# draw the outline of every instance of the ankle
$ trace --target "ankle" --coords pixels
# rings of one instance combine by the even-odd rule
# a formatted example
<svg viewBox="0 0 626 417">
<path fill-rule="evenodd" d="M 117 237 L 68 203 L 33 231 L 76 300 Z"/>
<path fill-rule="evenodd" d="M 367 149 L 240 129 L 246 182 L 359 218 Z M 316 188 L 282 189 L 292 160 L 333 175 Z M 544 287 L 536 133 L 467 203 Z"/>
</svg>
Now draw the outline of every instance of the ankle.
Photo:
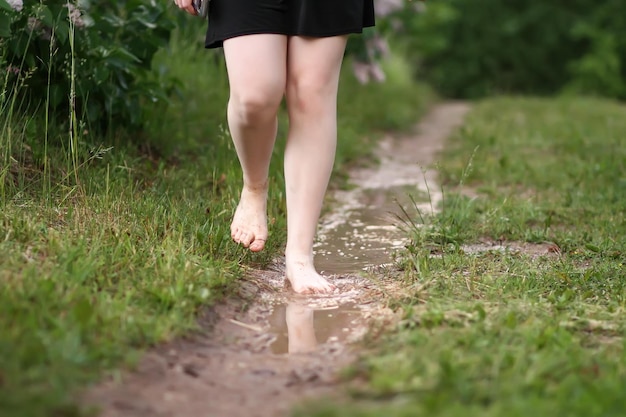
<svg viewBox="0 0 626 417">
<path fill-rule="evenodd" d="M 245 194 L 263 195 L 267 194 L 268 188 L 268 180 L 260 182 L 246 181 L 245 179 L 242 189 L 242 195 Z"/>
<path fill-rule="evenodd" d="M 313 261 L 314 257 L 312 251 L 296 251 L 288 249 L 285 251 L 286 263 L 287 265 L 291 265 L 300 264 L 305 266 L 309 265 L 313 265 Z"/>
</svg>

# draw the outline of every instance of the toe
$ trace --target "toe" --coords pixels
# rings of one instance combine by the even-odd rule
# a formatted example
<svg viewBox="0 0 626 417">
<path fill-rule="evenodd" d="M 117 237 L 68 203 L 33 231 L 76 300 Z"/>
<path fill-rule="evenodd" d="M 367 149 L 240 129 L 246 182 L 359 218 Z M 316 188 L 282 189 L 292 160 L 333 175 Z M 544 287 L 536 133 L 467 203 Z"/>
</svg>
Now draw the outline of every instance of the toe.
<svg viewBox="0 0 626 417">
<path fill-rule="evenodd" d="M 317 288 L 316 289 L 316 293 L 320 294 L 324 294 L 332 292 L 332 287 L 329 285 L 324 285 Z"/>
<path fill-rule="evenodd" d="M 317 284 L 310 283 L 312 284 L 297 287 L 293 287 L 294 292 L 304 295 L 320 294 L 324 294 L 332 292 L 335 288 L 331 284 L 325 283 L 315 283 Z"/>
<path fill-rule="evenodd" d="M 240 242 L 245 248 L 249 247 L 250 243 L 253 241 L 254 237 L 253 235 L 247 232 L 243 232 L 240 236 Z"/>
<path fill-rule="evenodd" d="M 299 288 L 294 288 L 294 292 L 295 292 L 302 295 L 308 295 L 315 294 L 315 292 L 313 288 L 309 287 L 303 287 Z"/>
<path fill-rule="evenodd" d="M 262 251 L 265 245 L 265 239 L 261 239 L 257 238 L 250 244 L 249 249 L 254 252 L 257 252 Z"/>
<path fill-rule="evenodd" d="M 321 293 L 329 293 L 334 291 L 335 287 L 334 285 L 325 280 L 324 281 L 319 283 L 318 290 Z"/>
<path fill-rule="evenodd" d="M 235 234 L 235 235 L 233 239 L 236 243 L 241 244 L 245 235 L 245 232 L 239 229 Z"/>
</svg>

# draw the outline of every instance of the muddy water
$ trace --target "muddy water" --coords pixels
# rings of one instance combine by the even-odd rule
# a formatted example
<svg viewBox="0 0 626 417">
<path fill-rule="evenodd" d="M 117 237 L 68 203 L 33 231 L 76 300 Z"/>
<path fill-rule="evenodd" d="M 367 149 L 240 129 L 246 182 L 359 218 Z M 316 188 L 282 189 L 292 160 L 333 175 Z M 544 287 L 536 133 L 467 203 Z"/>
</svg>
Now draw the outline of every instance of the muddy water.
<svg viewBox="0 0 626 417">
<path fill-rule="evenodd" d="M 321 231 L 319 241 L 316 245 L 316 266 L 323 273 L 335 274 L 348 273 L 357 273 L 382 264 L 389 264 L 392 260 L 392 253 L 406 244 L 406 226 L 407 216 L 414 216 L 416 211 L 416 203 L 425 201 L 424 193 L 413 184 L 386 188 L 358 189 L 351 191 L 354 205 L 331 218 L 332 223 L 326 223 Z"/>
<path fill-rule="evenodd" d="M 280 304 L 274 309 L 270 318 L 270 332 L 277 336 L 269 347 L 274 354 L 291 354 L 312 352 L 321 344 L 330 344 L 346 342 L 354 329 L 363 325 L 363 315 L 361 310 L 357 305 L 350 303 L 317 309 L 297 303 Z"/>
<path fill-rule="evenodd" d="M 334 193 L 337 209 L 323 218 L 319 232 L 319 240 L 315 247 L 317 268 L 328 274 L 354 273 L 391 262 L 393 252 L 405 245 L 408 234 L 406 230 L 407 218 L 416 219 L 433 214 L 442 200 L 442 194 L 437 183 L 437 174 L 434 165 L 436 154 L 442 149 L 444 136 L 450 133 L 450 120 L 441 120 L 442 115 L 434 112 L 428 122 L 420 125 L 418 134 L 409 138 L 386 138 L 381 142 L 377 153 L 381 162 L 376 168 L 365 168 L 354 171 L 350 178 L 353 188 L 346 191 L 338 191 Z M 454 114 L 455 123 L 462 119 L 464 107 L 450 107 Z M 441 123 L 447 127 L 441 131 Z"/>
</svg>

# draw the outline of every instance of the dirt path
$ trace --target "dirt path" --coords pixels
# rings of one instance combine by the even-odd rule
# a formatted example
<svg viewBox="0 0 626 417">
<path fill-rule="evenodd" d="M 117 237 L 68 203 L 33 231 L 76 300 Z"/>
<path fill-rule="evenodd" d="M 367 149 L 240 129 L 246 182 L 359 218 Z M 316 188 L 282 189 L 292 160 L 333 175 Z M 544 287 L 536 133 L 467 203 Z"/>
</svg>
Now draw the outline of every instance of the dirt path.
<svg viewBox="0 0 626 417">
<path fill-rule="evenodd" d="M 123 374 L 118 380 L 106 380 L 85 393 L 84 402 L 101 408 L 103 417 L 199 417 L 265 417 L 286 415 L 293 406 L 306 398 L 324 395 L 337 395 L 337 372 L 353 361 L 359 349 L 357 341 L 375 324 L 394 319 L 385 306 L 385 295 L 398 290 L 393 283 L 372 279 L 376 267 L 391 262 L 390 253 L 405 242 L 395 226 L 400 205 L 405 205 L 408 212 L 416 212 L 406 195 L 411 194 L 420 202 L 420 210 L 428 212 L 441 200 L 435 172 L 429 169 L 447 136 L 460 125 L 468 108 L 463 104 L 451 103 L 436 106 L 417 127 L 414 135 L 382 140 L 378 153 L 381 163 L 376 168 L 356 170 L 351 174 L 352 190 L 335 192 L 336 209 L 323 218 L 317 247 L 318 266 L 338 287 L 337 293 L 324 297 L 297 297 L 284 289 L 282 266 L 280 261 L 269 271 L 252 271 L 241 285 L 238 297 L 212 309 L 199 319 L 202 332 L 157 348 L 146 354 L 135 372 Z"/>
</svg>

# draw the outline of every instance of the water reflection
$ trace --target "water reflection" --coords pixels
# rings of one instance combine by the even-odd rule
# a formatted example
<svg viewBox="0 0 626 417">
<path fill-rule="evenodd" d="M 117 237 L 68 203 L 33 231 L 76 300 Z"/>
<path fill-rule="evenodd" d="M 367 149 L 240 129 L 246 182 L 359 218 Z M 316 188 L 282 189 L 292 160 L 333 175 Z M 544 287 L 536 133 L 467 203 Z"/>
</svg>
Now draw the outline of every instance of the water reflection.
<svg viewBox="0 0 626 417">
<path fill-rule="evenodd" d="M 276 334 L 276 339 L 271 346 L 272 352 L 278 354 L 288 353 L 293 354 L 310 352 L 315 350 L 319 344 L 345 340 L 360 321 L 361 314 L 358 308 L 352 304 L 339 305 L 325 308 L 315 308 L 301 303 L 292 302 L 276 306 L 270 320 L 271 332 Z"/>
<path fill-rule="evenodd" d="M 286 324 L 288 332 L 288 353 L 305 353 L 315 350 L 317 343 L 314 324 L 314 310 L 305 306 L 293 303 L 286 305 Z"/>
</svg>

